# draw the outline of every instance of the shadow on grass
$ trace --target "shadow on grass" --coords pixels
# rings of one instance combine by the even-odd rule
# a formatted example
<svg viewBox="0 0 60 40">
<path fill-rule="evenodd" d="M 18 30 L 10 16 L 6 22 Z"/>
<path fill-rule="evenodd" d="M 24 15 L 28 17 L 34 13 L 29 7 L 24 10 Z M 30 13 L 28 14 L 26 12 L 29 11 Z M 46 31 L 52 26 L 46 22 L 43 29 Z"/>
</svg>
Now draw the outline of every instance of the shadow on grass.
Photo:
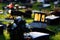
<svg viewBox="0 0 60 40">
<path fill-rule="evenodd" d="M 5 35 L 0 35 L 0 40 L 6 40 L 4 36 Z"/>
<path fill-rule="evenodd" d="M 49 25 L 48 25 L 47 29 L 51 30 L 51 31 L 55 32 L 55 35 L 51 36 L 50 35 L 50 40 L 60 40 L 60 24 L 58 25 L 53 25 L 55 26 Z"/>
<path fill-rule="evenodd" d="M 56 33 L 60 32 L 60 24 L 58 25 L 53 25 L 55 26 L 48 25 L 47 29 L 48 29 Z"/>
</svg>

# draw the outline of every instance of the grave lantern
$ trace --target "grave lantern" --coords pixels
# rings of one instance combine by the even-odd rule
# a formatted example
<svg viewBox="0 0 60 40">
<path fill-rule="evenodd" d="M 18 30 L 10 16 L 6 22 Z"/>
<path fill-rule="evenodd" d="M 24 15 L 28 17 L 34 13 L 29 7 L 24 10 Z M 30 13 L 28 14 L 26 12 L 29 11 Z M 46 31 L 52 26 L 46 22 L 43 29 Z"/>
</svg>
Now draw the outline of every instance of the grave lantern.
<svg viewBox="0 0 60 40">
<path fill-rule="evenodd" d="M 43 22 L 44 24 L 45 20 L 45 15 L 46 17 L 45 13 L 37 12 L 35 12 L 34 15 L 34 22 Z"/>
</svg>

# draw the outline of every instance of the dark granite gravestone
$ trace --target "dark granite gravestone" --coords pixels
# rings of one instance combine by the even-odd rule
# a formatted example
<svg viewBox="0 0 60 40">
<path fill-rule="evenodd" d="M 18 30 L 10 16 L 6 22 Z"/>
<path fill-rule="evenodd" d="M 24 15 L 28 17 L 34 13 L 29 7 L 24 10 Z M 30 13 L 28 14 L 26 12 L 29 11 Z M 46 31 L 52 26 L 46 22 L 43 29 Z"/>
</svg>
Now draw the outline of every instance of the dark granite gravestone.
<svg viewBox="0 0 60 40">
<path fill-rule="evenodd" d="M 11 15 L 14 16 L 22 16 L 27 18 L 31 18 L 32 10 L 28 10 L 26 11 L 24 12 L 26 13 L 19 11 L 11 11 Z"/>
<path fill-rule="evenodd" d="M 29 18 L 31 18 L 32 10 L 27 10 L 26 12 L 25 10 L 25 14 L 24 17 Z"/>
<path fill-rule="evenodd" d="M 59 19 L 60 21 L 59 16 L 50 15 L 52 16 L 47 16 L 46 18 L 48 26 L 49 25 L 59 25 L 59 21 L 60 23 Z"/>
<path fill-rule="evenodd" d="M 0 25 L 0 35 L 4 34 L 3 33 L 3 25 Z"/>
<path fill-rule="evenodd" d="M 19 16 L 24 15 L 24 13 L 20 11 L 11 11 L 11 15 L 14 16 Z"/>
<path fill-rule="evenodd" d="M 25 33 L 24 35 L 26 40 L 49 40 L 49 34 L 48 33 L 36 32 L 28 32 L 30 33 Z"/>
<path fill-rule="evenodd" d="M 0 35 L 3 35 L 3 30 L 5 30 L 6 29 L 6 25 L 1 22 L 0 23 Z"/>
<path fill-rule="evenodd" d="M 30 24 L 32 27 L 41 28 L 45 28 L 47 26 L 45 18 L 45 15 L 46 17 L 45 13 L 37 12 L 35 12 L 34 21 Z"/>
<path fill-rule="evenodd" d="M 31 28 L 32 32 L 37 32 L 48 33 L 50 35 L 55 35 L 55 33 L 54 32 L 49 30 L 45 28 Z"/>
</svg>

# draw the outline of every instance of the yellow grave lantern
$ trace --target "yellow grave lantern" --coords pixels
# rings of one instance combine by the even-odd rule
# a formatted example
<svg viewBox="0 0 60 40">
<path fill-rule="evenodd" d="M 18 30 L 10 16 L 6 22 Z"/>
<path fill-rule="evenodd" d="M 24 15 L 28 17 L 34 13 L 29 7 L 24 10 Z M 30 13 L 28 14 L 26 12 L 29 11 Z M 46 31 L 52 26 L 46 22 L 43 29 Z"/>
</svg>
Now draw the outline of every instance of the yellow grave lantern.
<svg viewBox="0 0 60 40">
<path fill-rule="evenodd" d="M 45 15 L 46 17 L 45 13 L 35 12 L 34 17 L 34 22 L 45 22 Z"/>
</svg>

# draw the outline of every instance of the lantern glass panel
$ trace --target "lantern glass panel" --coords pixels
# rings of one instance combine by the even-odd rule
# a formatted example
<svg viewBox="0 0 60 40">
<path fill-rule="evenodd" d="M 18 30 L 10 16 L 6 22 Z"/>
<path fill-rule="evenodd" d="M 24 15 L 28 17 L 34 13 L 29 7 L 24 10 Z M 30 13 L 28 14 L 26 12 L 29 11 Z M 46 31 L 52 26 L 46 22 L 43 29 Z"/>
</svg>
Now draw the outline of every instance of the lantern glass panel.
<svg viewBox="0 0 60 40">
<path fill-rule="evenodd" d="M 41 20 L 41 22 L 44 22 L 45 20 L 45 15 L 42 15 Z"/>
<path fill-rule="evenodd" d="M 35 13 L 34 21 L 40 21 L 41 17 L 41 14 Z"/>
</svg>

